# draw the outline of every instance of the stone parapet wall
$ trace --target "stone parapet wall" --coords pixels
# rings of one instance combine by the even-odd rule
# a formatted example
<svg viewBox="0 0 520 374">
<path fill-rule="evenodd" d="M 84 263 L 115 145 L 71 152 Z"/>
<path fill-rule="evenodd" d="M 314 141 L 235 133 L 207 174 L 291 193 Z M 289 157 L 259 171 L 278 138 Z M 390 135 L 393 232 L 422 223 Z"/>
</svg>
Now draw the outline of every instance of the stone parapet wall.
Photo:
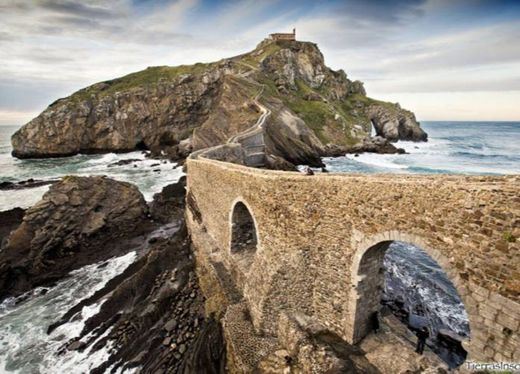
<svg viewBox="0 0 520 374">
<path fill-rule="evenodd" d="M 198 213 L 188 210 L 188 223 L 195 243 L 203 241 L 196 236 L 208 236 L 213 244 L 211 251 L 200 249 L 223 263 L 248 306 L 253 325 L 258 333 L 276 336 L 280 313 L 300 312 L 310 316 L 349 342 L 354 342 L 357 327 L 356 311 L 366 304 L 372 309 L 373 300 L 359 301 L 371 296 L 363 293 L 362 269 L 365 254 L 376 245 L 398 239 L 418 245 L 434 258 L 446 272 L 463 299 L 470 319 L 471 339 L 467 346 L 471 359 L 502 360 L 520 360 L 519 322 L 520 318 L 520 266 L 519 240 L 513 241 L 520 233 L 520 176 L 498 177 L 325 174 L 310 176 L 295 173 L 254 169 L 212 160 L 191 160 L 187 161 L 188 197 L 195 201 Z M 252 264 L 246 272 L 235 264 L 241 260 L 230 252 L 231 230 L 231 210 L 238 200 L 244 202 L 253 216 L 258 238 L 258 247 Z M 376 266 L 376 261 L 365 266 Z"/>
</svg>

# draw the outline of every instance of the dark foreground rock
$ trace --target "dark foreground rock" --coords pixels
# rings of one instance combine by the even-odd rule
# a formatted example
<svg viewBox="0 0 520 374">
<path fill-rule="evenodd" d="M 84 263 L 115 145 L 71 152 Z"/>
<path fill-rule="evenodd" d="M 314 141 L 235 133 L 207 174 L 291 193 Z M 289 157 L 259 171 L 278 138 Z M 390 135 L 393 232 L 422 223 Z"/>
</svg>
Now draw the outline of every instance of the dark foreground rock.
<svg viewBox="0 0 520 374">
<path fill-rule="evenodd" d="M 76 318 L 84 306 L 104 301 L 99 312 L 86 321 L 84 329 L 79 336 L 62 347 L 60 351 L 75 350 L 91 353 L 110 345 L 110 357 L 90 373 L 104 373 L 110 366 L 112 370 L 139 367 L 142 373 L 225 373 L 225 346 L 220 324 L 211 317 L 207 318 L 204 313 L 204 300 L 195 271 L 195 261 L 191 251 L 191 243 L 183 220 L 185 185 L 184 178 L 176 184 L 165 187 L 161 193 L 155 195 L 151 207 L 151 215 L 156 219 L 171 224 L 173 219 L 176 230 L 173 234 L 147 241 L 148 246 L 146 253 L 119 275 L 111 280 L 91 297 L 74 306 L 55 323 L 49 327 L 48 332 Z"/>
<path fill-rule="evenodd" d="M 150 213 L 153 219 L 159 222 L 164 223 L 183 219 L 184 209 L 183 211 L 186 183 L 186 177 L 182 176 L 177 183 L 169 185 L 163 188 L 161 192 L 154 195 L 153 200 L 150 205 Z"/>
<path fill-rule="evenodd" d="M 66 177 L 61 181 L 53 185 L 38 203 L 26 211 L 22 222 L 9 236 L 7 243 L 0 253 L 0 300 L 7 296 L 16 296 L 35 287 L 50 284 L 66 276 L 69 272 L 82 266 L 106 259 L 129 250 L 125 246 L 131 247 L 133 243 L 126 243 L 124 239 L 146 233 L 152 226 L 148 218 L 148 208 L 143 197 L 136 187 L 128 183 L 120 182 L 102 177 Z"/>
<path fill-rule="evenodd" d="M 113 370 L 140 367 L 140 372 L 147 373 L 224 373 L 225 347 L 219 324 L 211 318 L 206 319 L 204 315 L 204 298 L 198 285 L 190 243 L 185 226 L 182 223 L 179 229 L 170 239 L 162 238 L 153 243 L 148 254 L 137 261 L 90 298 L 75 306 L 56 324 L 50 327 L 50 332 L 59 325 L 74 319 L 84 306 L 96 303 L 106 297 L 99 313 L 87 320 L 78 340 L 67 343 L 62 349 L 76 349 L 92 353 L 110 344 L 111 348 L 109 358 L 90 373 L 104 373 L 109 366 Z M 101 336 L 110 329 L 107 335 Z"/>
<path fill-rule="evenodd" d="M 59 180 L 35 180 L 31 178 L 27 180 L 16 182 L 0 182 L 0 190 L 18 190 L 37 187 L 43 186 L 56 183 Z"/>
<path fill-rule="evenodd" d="M 219 322 L 204 313 L 204 300 L 195 271 L 195 261 L 184 221 L 185 179 L 164 188 L 148 207 L 141 194 L 135 186 L 101 177 L 68 177 L 51 187 L 40 202 L 25 213 L 21 209 L 0 213 L 2 234 L 16 227 L 9 237 L 9 242 L 0 253 L 0 297 L 14 296 L 38 286 L 50 284 L 63 278 L 72 270 L 86 265 L 103 261 L 111 257 L 123 255 L 133 250 L 137 251 L 138 259 L 123 272 L 112 279 L 100 290 L 67 311 L 48 328 L 48 334 L 59 326 L 76 319 L 84 306 L 104 301 L 99 312 L 86 321 L 80 336 L 62 346 L 57 354 L 72 350 L 91 354 L 110 345 L 109 357 L 90 373 L 103 373 L 108 369 L 139 367 L 141 373 L 201 373 L 216 374 L 225 372 L 225 342 Z"/>
<path fill-rule="evenodd" d="M 10 232 L 19 226 L 22 222 L 25 210 L 20 208 L 16 208 L 0 212 L 0 249 L 6 245 L 8 236 Z"/>
</svg>

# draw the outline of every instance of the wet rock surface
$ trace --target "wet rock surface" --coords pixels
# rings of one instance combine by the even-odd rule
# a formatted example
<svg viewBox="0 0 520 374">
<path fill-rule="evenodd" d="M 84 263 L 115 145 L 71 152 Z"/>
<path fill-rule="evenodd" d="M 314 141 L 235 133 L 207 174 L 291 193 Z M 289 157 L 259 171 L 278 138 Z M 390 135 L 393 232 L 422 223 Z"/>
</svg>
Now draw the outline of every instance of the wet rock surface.
<svg viewBox="0 0 520 374">
<path fill-rule="evenodd" d="M 87 320 L 81 334 L 61 347 L 58 354 L 68 351 L 86 352 L 90 355 L 106 347 L 110 353 L 108 359 L 90 372 L 101 373 L 119 368 L 138 368 L 144 373 L 225 373 L 225 345 L 220 323 L 204 313 L 204 298 L 198 284 L 190 242 L 184 222 L 185 179 L 168 186 L 155 196 L 149 208 L 135 186 L 101 177 L 68 177 L 53 186 L 39 203 L 25 212 L 21 208 L 1 213 L 0 233 L 5 237 L 11 232 L 10 241 L 0 253 L 0 274 L 2 297 L 16 295 L 40 285 L 49 285 L 65 277 L 71 269 L 102 261 L 111 257 L 123 255 L 131 251 L 137 251 L 137 260 L 90 297 L 71 307 L 48 328 L 48 334 L 59 326 L 77 319 L 84 306 L 103 302 L 99 312 Z"/>
<path fill-rule="evenodd" d="M 6 181 L 0 183 L 0 191 L 11 190 L 18 190 L 43 186 L 53 184 L 59 181 L 57 180 L 35 180 L 31 178 L 27 180 L 16 182 L 12 182 Z"/>
<path fill-rule="evenodd" d="M 93 296 L 67 313 L 62 321 L 73 319 L 79 308 L 97 302 L 106 297 L 99 313 L 88 320 L 80 336 L 83 340 L 69 343 L 64 349 L 74 348 L 93 352 L 110 344 L 110 358 L 90 372 L 103 373 L 108 369 L 139 367 L 142 373 L 224 373 L 225 351 L 219 324 L 211 318 L 206 319 L 204 315 L 204 298 L 199 288 L 194 270 L 194 260 L 191 254 L 190 244 L 184 225 L 171 237 L 159 239 L 152 244 L 148 254 L 129 267 L 126 271 Z"/>
<path fill-rule="evenodd" d="M 110 357 L 99 366 L 93 369 L 91 373 L 104 373 L 108 368 L 112 370 L 138 367 L 141 373 L 225 373 L 225 346 L 219 322 L 204 315 L 204 298 L 198 284 L 190 242 L 183 219 L 185 189 L 183 180 L 178 183 L 168 186 L 155 196 L 151 206 L 151 215 L 157 220 L 167 224 L 162 226 L 145 240 L 146 249 L 140 258 L 93 295 L 74 306 L 49 328 L 48 333 L 63 324 L 74 320 L 83 307 L 104 301 L 99 312 L 87 320 L 80 336 L 64 345 L 60 351 L 73 350 L 92 353 L 109 346 Z M 170 231 L 161 229 L 171 227 Z"/>
<path fill-rule="evenodd" d="M 85 265 L 106 259 L 119 253 L 124 253 L 127 247 L 133 245 L 130 239 L 150 231 L 154 224 L 147 218 L 148 208 L 143 197 L 136 187 L 128 183 L 119 182 L 103 177 L 66 177 L 61 181 L 54 184 L 38 203 L 26 211 L 22 223 L 10 234 L 6 244 L 0 253 L 0 299 L 9 296 L 16 296 L 35 287 L 50 284 L 62 278 L 71 271 Z"/>
<path fill-rule="evenodd" d="M 153 200 L 150 205 L 150 215 L 155 220 L 162 223 L 167 223 L 171 221 L 183 220 L 184 210 L 183 211 L 186 185 L 186 178 L 184 175 L 177 183 L 171 184 L 163 188 L 161 192 L 154 195 Z"/>
<path fill-rule="evenodd" d="M 18 227 L 22 223 L 23 217 L 25 213 L 25 210 L 20 208 L 16 208 L 0 212 L 0 251 L 7 243 L 7 239 L 11 231 Z"/>
</svg>

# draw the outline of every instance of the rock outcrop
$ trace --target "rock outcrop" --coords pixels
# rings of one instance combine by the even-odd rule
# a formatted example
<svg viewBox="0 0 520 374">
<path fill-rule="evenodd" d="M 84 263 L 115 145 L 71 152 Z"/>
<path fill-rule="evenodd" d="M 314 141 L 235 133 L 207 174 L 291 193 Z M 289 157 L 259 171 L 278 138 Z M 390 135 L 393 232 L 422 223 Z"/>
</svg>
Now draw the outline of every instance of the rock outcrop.
<svg viewBox="0 0 520 374">
<path fill-rule="evenodd" d="M 84 265 L 111 257 L 121 249 L 119 241 L 126 236 L 137 235 L 151 226 L 147 219 L 148 208 L 142 195 L 136 187 L 128 183 L 115 181 L 104 177 L 66 177 L 61 181 L 54 184 L 38 203 L 26 211 L 22 223 L 10 234 L 6 245 L 0 253 L 0 298 L 17 295 L 35 287 L 50 283 L 61 278 L 69 272 Z"/>
<path fill-rule="evenodd" d="M 334 157 L 343 156 L 346 154 L 375 153 L 380 154 L 402 154 L 406 153 L 404 149 L 395 147 L 390 141 L 384 138 L 379 136 L 373 137 L 368 137 L 353 146 L 346 146 L 342 147 L 338 146 L 333 146 L 327 147 L 325 152 L 328 157 Z"/>
<path fill-rule="evenodd" d="M 110 366 L 113 370 L 140 367 L 140 372 L 167 373 L 200 373 L 217 374 L 225 372 L 226 356 L 225 343 L 219 322 L 204 313 L 204 297 L 199 287 L 195 267 L 195 260 L 191 252 L 191 244 L 184 221 L 185 180 L 181 179 L 178 183 L 167 186 L 159 193 L 155 195 L 150 207 L 151 218 L 163 224 L 146 237 L 140 236 L 134 239 L 134 247 L 139 244 L 138 259 L 91 296 L 74 305 L 48 328 L 48 334 L 60 326 L 73 321 L 85 306 L 103 303 L 98 312 L 87 320 L 79 336 L 61 346 L 58 353 L 68 350 L 93 353 L 110 344 L 109 356 L 91 369 L 90 373 L 105 373 Z M 106 225 L 112 227 L 115 223 L 120 226 L 123 234 L 128 227 L 126 219 L 134 218 L 135 222 L 141 221 L 140 211 L 145 212 L 147 207 L 141 203 L 142 198 L 139 193 L 134 199 L 127 196 L 134 195 L 134 188 L 126 184 L 116 186 L 117 182 L 99 178 L 96 182 L 111 185 L 114 196 L 123 195 L 120 203 L 124 209 L 125 203 L 140 209 L 106 215 Z M 87 188 L 74 189 L 88 205 L 95 200 Z M 58 194 L 57 190 L 65 193 L 69 190 L 59 183 L 46 195 L 47 199 Z M 74 182 L 85 187 L 97 178 L 82 178 Z M 81 211 L 69 214 L 69 221 L 78 221 Z M 80 261 L 80 254 L 76 252 L 69 256 Z M 92 262 L 99 260 L 91 257 Z"/>
<path fill-rule="evenodd" d="M 7 240 L 9 235 L 11 231 L 17 228 L 22 222 L 25 210 L 20 208 L 15 208 L 9 210 L 0 212 L 0 250 L 7 244 Z"/>
<path fill-rule="evenodd" d="M 373 123 L 378 135 L 391 140 L 426 140 L 426 135 L 411 112 L 402 109 L 396 104 L 384 103 L 367 97 L 362 81 L 351 81 L 343 70 L 333 71 L 325 65 L 324 58 L 316 44 L 308 42 L 264 40 L 252 52 L 210 64 L 172 67 L 154 67 L 113 80 L 92 85 L 52 104 L 42 113 L 12 136 L 13 155 L 20 158 L 65 156 L 79 153 L 122 152 L 140 149 L 151 149 L 153 154 L 174 159 L 185 159 L 190 152 L 226 143 L 232 138 L 253 126 L 260 115 L 258 101 L 273 112 L 265 126 L 266 144 L 265 154 L 286 158 L 288 162 L 318 165 L 328 146 L 352 146 L 370 134 Z"/>
<path fill-rule="evenodd" d="M 377 135 L 394 142 L 399 140 L 418 141 L 427 141 L 427 134 L 417 124 L 415 116 L 412 112 L 402 109 L 399 104 L 377 103 L 369 106 L 367 110 L 369 118 L 371 119 Z"/>
<path fill-rule="evenodd" d="M 96 84 L 79 91 L 65 99 L 61 99 L 52 104 L 41 114 L 19 130 L 12 138 L 13 156 L 21 158 L 66 156 L 81 153 L 122 152 L 140 149 L 175 146 L 188 137 L 192 131 L 206 120 L 218 95 L 218 83 L 221 76 L 221 72 L 210 67 L 204 68 L 196 66 L 187 68 L 153 67 L 141 72 L 115 80 Z"/>
<path fill-rule="evenodd" d="M 361 142 L 348 149 L 346 153 L 362 153 L 369 152 L 367 153 L 390 154 L 405 154 L 405 149 L 395 147 L 390 141 L 380 136 L 376 136 L 374 137 L 367 137 Z"/>
</svg>

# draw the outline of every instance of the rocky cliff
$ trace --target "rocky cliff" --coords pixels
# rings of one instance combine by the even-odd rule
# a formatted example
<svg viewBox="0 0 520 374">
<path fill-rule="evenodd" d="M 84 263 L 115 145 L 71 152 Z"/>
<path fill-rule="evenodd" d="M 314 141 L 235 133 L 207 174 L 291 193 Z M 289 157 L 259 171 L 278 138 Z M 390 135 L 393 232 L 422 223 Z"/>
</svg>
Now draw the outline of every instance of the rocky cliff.
<svg viewBox="0 0 520 374">
<path fill-rule="evenodd" d="M 427 137 L 411 112 L 401 109 L 399 105 L 381 102 L 367 97 L 361 81 L 351 81 L 343 71 L 334 71 L 328 68 L 318 47 L 313 43 L 264 40 L 252 52 L 213 63 L 173 67 L 154 67 L 116 79 L 92 85 L 52 104 L 37 117 L 24 126 L 12 137 L 13 155 L 20 158 L 65 156 L 80 153 L 121 152 L 139 149 L 151 149 L 174 158 L 183 158 L 192 151 L 225 143 L 232 137 L 253 126 L 260 114 L 256 100 L 273 112 L 265 126 L 266 153 L 296 163 L 312 161 L 327 153 L 327 149 L 334 145 L 345 146 L 353 145 L 369 135 L 373 124 L 378 135 L 393 141 L 401 139 L 423 141 Z"/>
<path fill-rule="evenodd" d="M 27 210 L 20 225 L 11 232 L 0 251 L 0 300 L 7 296 L 16 296 L 37 286 L 45 285 L 63 277 L 70 271 L 87 264 L 108 258 L 120 252 L 119 245 L 125 235 L 138 235 L 150 228 L 147 205 L 138 188 L 128 183 L 120 182 L 102 177 L 69 177 L 51 186 L 49 190 L 38 203 Z"/>
</svg>

